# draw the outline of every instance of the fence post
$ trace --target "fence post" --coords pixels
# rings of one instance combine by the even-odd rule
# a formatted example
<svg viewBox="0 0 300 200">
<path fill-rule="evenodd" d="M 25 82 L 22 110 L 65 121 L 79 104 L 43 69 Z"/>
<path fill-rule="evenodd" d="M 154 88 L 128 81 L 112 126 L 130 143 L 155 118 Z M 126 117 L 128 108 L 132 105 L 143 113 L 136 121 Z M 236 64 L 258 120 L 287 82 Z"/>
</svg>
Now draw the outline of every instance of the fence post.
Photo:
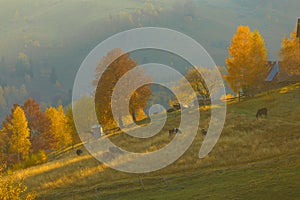
<svg viewBox="0 0 300 200">
<path fill-rule="evenodd" d="M 163 176 L 162 177 L 164 182 L 167 187 L 168 187 L 169 184 L 167 178 Z"/>
<path fill-rule="evenodd" d="M 73 188 L 72 191 L 72 200 L 75 200 L 75 194 Z"/>
<path fill-rule="evenodd" d="M 145 188 L 141 177 L 139 175 L 139 179 L 142 189 L 145 190 Z"/>
<path fill-rule="evenodd" d="M 99 199 L 99 193 L 98 188 L 95 188 L 96 198 L 97 199 Z"/>
</svg>

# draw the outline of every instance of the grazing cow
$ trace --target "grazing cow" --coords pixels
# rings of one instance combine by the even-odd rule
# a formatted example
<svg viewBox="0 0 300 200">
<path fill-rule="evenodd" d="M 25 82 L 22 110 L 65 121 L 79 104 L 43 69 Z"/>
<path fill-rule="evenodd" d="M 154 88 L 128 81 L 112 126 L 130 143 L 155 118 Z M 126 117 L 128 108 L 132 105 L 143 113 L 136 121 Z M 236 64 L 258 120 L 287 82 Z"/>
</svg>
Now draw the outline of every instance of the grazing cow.
<svg viewBox="0 0 300 200">
<path fill-rule="evenodd" d="M 83 152 L 81 149 L 77 149 L 76 152 L 76 153 L 79 157 Z"/>
<path fill-rule="evenodd" d="M 170 130 L 169 131 L 169 136 L 174 135 L 172 134 L 182 133 L 178 128 L 174 128 Z"/>
<path fill-rule="evenodd" d="M 258 110 L 256 114 L 256 118 L 261 117 L 264 115 L 266 118 L 267 116 L 267 108 L 262 108 Z"/>
<path fill-rule="evenodd" d="M 204 136 L 208 133 L 207 132 L 203 127 L 201 131 Z"/>
</svg>

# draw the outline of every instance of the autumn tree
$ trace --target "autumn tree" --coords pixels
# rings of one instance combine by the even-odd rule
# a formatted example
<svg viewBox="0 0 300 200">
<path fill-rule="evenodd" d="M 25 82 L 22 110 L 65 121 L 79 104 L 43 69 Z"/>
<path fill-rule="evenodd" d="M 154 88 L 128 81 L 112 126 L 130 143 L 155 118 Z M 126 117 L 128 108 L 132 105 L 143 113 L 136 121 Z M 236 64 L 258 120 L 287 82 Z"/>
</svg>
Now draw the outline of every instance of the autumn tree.
<svg viewBox="0 0 300 200">
<path fill-rule="evenodd" d="M 23 107 L 26 117 L 28 121 L 28 125 L 30 130 L 30 138 L 32 145 L 32 149 L 33 153 L 38 153 L 39 150 L 47 150 L 51 149 L 55 146 L 56 140 L 54 136 L 50 130 L 51 121 L 50 120 L 40 109 L 40 105 L 36 102 L 36 100 L 28 98 L 24 101 Z"/>
<path fill-rule="evenodd" d="M 146 118 L 146 116 L 143 110 L 146 106 L 147 105 L 147 101 L 151 95 L 151 90 L 149 86 L 147 85 L 148 86 L 143 86 L 137 89 L 133 94 L 130 100 L 129 109 L 131 115 L 134 122 L 136 122 Z"/>
<path fill-rule="evenodd" d="M 249 96 L 253 95 L 254 91 L 259 89 L 267 74 L 268 70 L 266 66 L 267 62 L 267 51 L 264 40 L 258 31 L 251 32 L 249 26 L 239 26 L 234 36 L 233 36 L 231 44 L 229 48 L 229 54 L 230 56 L 226 59 L 226 63 L 228 67 L 228 75 L 224 76 L 227 81 L 229 85 L 235 93 L 239 93 L 241 90 L 245 95 Z"/>
<path fill-rule="evenodd" d="M 65 114 L 62 106 L 60 105 L 57 109 L 53 107 L 47 108 L 45 112 L 46 116 L 50 119 L 51 122 L 50 129 L 51 134 L 53 134 L 56 141 L 57 141 L 55 146 L 54 149 L 56 150 L 61 149 L 68 146 L 68 145 L 72 144 L 72 141 L 71 130 L 67 122 L 68 120 Z"/>
<path fill-rule="evenodd" d="M 9 147 L 8 149 L 10 153 L 12 153 L 17 154 L 18 160 L 19 161 L 28 157 L 29 152 L 31 145 L 30 138 L 29 140 L 30 134 L 30 132 L 28 127 L 28 123 L 26 119 L 25 114 L 23 110 L 20 106 L 15 106 L 12 113 L 11 118 L 10 120 L 8 117 L 8 120 L 4 126 L 2 130 L 4 135 L 5 133 L 9 138 L 9 144 L 8 142 Z"/>
<path fill-rule="evenodd" d="M 128 53 L 123 54 L 121 49 L 115 49 L 110 51 L 106 56 L 102 58 L 99 64 L 96 69 L 96 75 L 93 84 L 96 88 L 95 93 L 95 103 L 98 120 L 99 120 L 104 129 L 108 129 L 114 127 L 119 123 L 119 126 L 122 126 L 122 117 L 128 117 L 124 115 L 124 111 L 120 109 L 119 111 L 118 122 L 114 122 L 113 115 L 111 109 L 111 101 L 114 88 L 117 83 L 124 74 L 137 66 L 137 62 L 130 58 L 130 54 Z M 129 107 L 129 111 L 132 117 L 133 121 L 136 121 L 136 112 L 141 109 L 145 107 L 147 103 L 147 99 L 151 96 L 151 92 L 150 87 L 147 85 L 141 87 L 137 89 L 131 97 Z M 135 79 L 149 79 L 149 77 L 144 75 L 141 71 L 135 74 Z M 128 90 L 128 89 L 131 84 L 129 79 L 127 83 L 121 86 L 124 91 Z M 118 99 L 125 99 L 121 94 L 116 94 L 118 97 Z M 100 72 L 104 71 L 101 77 L 100 76 Z"/>
<path fill-rule="evenodd" d="M 23 182 L 19 180 L 15 180 L 15 178 L 11 175 L 6 175 L 5 177 L 3 172 L 5 168 L 5 166 L 1 165 L 0 168 L 0 199 L 5 200 L 32 200 L 36 199 L 36 192 L 28 192 L 27 190 L 27 186 L 23 184 Z"/>
<path fill-rule="evenodd" d="M 1 159 L 0 160 L 4 163 L 10 164 L 11 163 L 16 163 L 18 160 L 18 156 L 16 155 L 10 154 L 9 149 L 9 141 L 12 134 L 11 127 L 12 114 L 18 105 L 16 104 L 15 103 L 13 107 L 11 110 L 11 114 L 7 115 L 6 115 L 5 119 L 2 123 L 2 127 L 0 131 L 0 155 Z"/>
<path fill-rule="evenodd" d="M 217 92 L 217 88 L 221 86 L 222 84 L 222 80 L 218 80 L 218 78 L 215 73 L 218 73 L 218 68 L 216 67 L 212 69 L 204 67 L 200 67 L 196 66 L 186 72 L 185 77 L 179 80 L 179 84 L 174 87 L 174 89 L 177 93 L 179 98 L 183 99 L 184 100 L 183 104 L 189 105 L 194 99 L 193 100 L 193 95 L 187 94 L 187 87 L 191 86 L 197 96 L 202 98 L 205 101 L 210 99 L 211 94 L 215 93 Z M 189 85 L 185 84 L 184 85 L 185 79 L 188 81 Z"/>
<path fill-rule="evenodd" d="M 9 139 L 7 134 L 3 128 L 0 131 L 0 163 L 4 163 L 7 159 L 7 146 Z"/>
<path fill-rule="evenodd" d="M 296 37 L 296 30 L 295 30 L 290 34 L 290 38 L 288 38 L 284 37 L 282 41 L 280 53 L 280 57 L 282 61 L 280 65 L 281 68 L 286 72 L 291 75 L 300 75 L 300 38 L 298 37 Z"/>
<path fill-rule="evenodd" d="M 73 116 L 73 111 L 71 107 L 68 107 L 67 112 L 66 110 L 67 124 L 70 128 L 72 140 L 72 144 L 76 144 L 81 143 L 81 140 L 78 134 L 75 124 Z"/>
</svg>

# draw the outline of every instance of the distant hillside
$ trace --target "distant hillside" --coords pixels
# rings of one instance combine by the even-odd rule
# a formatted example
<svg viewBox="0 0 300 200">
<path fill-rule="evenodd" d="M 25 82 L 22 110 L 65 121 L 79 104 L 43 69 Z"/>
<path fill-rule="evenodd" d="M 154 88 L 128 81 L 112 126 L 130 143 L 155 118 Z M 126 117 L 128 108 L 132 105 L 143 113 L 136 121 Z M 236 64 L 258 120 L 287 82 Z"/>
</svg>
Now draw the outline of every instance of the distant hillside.
<svg viewBox="0 0 300 200">
<path fill-rule="evenodd" d="M 27 91 L 36 94 L 38 90 L 53 91 L 45 95 L 40 92 L 47 101 L 52 101 L 53 93 L 64 93 L 59 96 L 67 96 L 69 91 L 72 87 L 75 75 L 81 63 L 87 54 L 100 42 L 114 33 L 131 28 L 143 26 L 155 26 L 171 28 L 182 32 L 192 37 L 202 44 L 212 56 L 218 65 L 224 65 L 228 46 L 237 26 L 241 24 L 248 25 L 253 29 L 258 29 L 265 39 L 269 53 L 270 59 L 275 59 L 280 47 L 282 37 L 289 34 L 295 27 L 296 19 L 299 15 L 300 1 L 294 0 L 282 1 L 278 0 L 250 1 L 228 0 L 198 0 L 190 1 L 156 0 L 148 1 L 126 0 L 119 1 L 115 0 L 108 1 L 86 0 L 67 1 L 69 0 L 23 1 L 14 0 L 10 1 L 0 0 L 0 58 L 5 59 L 5 66 L 1 64 L 0 69 L 4 69 L 10 73 L 14 73 L 19 53 L 25 53 L 30 60 L 35 77 L 31 79 L 31 83 L 25 83 L 28 88 L 35 88 L 35 91 Z M 0 81 L 10 85 L 20 85 L 24 83 L 24 77 L 20 76 L 14 77 L 1 72 Z M 47 82 L 43 76 L 50 68 L 55 68 L 59 85 L 59 89 L 54 85 Z M 156 59 L 162 61 L 164 57 Z"/>
</svg>

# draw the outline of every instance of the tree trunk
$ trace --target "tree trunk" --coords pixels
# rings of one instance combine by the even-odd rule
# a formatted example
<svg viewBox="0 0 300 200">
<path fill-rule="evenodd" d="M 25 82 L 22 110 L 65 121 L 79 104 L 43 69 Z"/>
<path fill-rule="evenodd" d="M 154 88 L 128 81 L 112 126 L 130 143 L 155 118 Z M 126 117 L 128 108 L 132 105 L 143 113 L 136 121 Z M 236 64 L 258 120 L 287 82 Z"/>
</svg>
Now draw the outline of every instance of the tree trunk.
<svg viewBox="0 0 300 200">
<path fill-rule="evenodd" d="M 118 119 L 119 128 L 123 128 L 124 127 L 122 119 L 122 116 L 119 116 Z"/>
<path fill-rule="evenodd" d="M 21 153 L 19 152 L 17 153 L 18 161 L 19 163 L 21 160 L 21 155 L 20 157 Z"/>
<path fill-rule="evenodd" d="M 136 119 L 135 113 L 133 111 L 132 114 L 132 118 L 135 124 L 137 122 Z"/>
</svg>

